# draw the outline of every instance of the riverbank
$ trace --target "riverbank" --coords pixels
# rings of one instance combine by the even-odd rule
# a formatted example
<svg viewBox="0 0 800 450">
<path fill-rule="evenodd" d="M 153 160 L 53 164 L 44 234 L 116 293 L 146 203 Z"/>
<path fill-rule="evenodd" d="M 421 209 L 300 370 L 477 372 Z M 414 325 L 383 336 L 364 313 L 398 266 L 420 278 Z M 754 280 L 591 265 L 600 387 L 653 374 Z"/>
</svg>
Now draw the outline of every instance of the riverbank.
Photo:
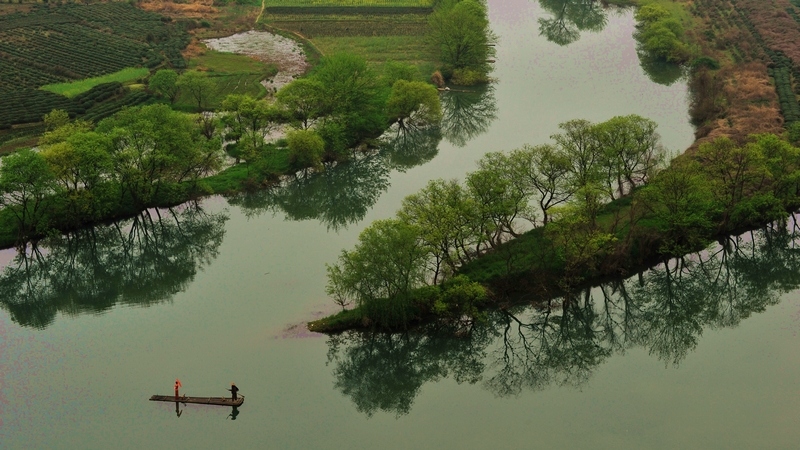
<svg viewBox="0 0 800 450">
<path fill-rule="evenodd" d="M 493 307 L 507 302 L 508 295 L 536 292 L 535 298 L 544 300 L 567 295 L 578 287 L 589 285 L 604 278 L 636 273 L 666 258 L 705 248 L 711 241 L 784 218 L 799 206 L 795 193 L 798 187 L 792 178 L 798 166 L 798 149 L 776 136 L 785 132 L 784 123 L 792 124 L 795 98 L 777 103 L 781 91 L 780 66 L 767 67 L 759 57 L 781 57 L 748 23 L 759 14 L 758 8 L 745 10 L 727 2 L 732 14 L 740 18 L 732 23 L 753 31 L 739 44 L 743 46 L 750 40 L 759 45 L 743 53 L 736 47 L 731 51 L 721 45 L 708 12 L 687 2 L 643 1 L 638 4 L 663 4 L 686 24 L 687 10 L 692 12 L 686 32 L 686 41 L 692 45 L 695 56 L 688 68 L 692 92 L 691 117 L 697 128 L 695 144 L 657 178 L 655 186 L 647 186 L 628 198 L 609 204 L 597 219 L 559 222 L 532 231 L 484 254 L 459 268 L 457 273 L 482 284 L 495 294 L 482 307 Z M 324 332 L 375 328 L 373 320 L 357 308 L 309 324 L 309 330 Z M 407 327 L 440 319 L 424 307 L 413 306 Z M 753 180 L 766 173 L 769 180 L 762 186 Z M 595 239 L 602 236 L 609 244 L 597 249 Z M 725 178 L 738 169 L 743 177 L 736 180 Z M 721 2 L 709 2 L 705 6 L 716 12 Z M 770 86 L 769 75 L 775 76 L 778 94 Z M 753 141 L 748 137 L 755 133 L 771 133 Z M 685 198 L 670 197 L 669 190 L 680 192 Z M 698 204 L 694 210 L 687 202 L 688 197 Z M 776 165 L 764 165 L 765 158 L 771 158 Z"/>
</svg>

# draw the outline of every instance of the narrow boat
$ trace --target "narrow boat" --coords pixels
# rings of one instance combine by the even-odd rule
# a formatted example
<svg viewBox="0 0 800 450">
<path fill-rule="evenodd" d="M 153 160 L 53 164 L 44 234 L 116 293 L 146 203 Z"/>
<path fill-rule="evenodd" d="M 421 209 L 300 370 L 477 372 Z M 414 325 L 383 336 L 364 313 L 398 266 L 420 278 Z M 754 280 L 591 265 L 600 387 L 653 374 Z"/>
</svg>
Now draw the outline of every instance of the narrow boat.
<svg viewBox="0 0 800 450">
<path fill-rule="evenodd" d="M 201 404 L 223 406 L 242 406 L 245 397 L 240 395 L 235 401 L 229 397 L 196 397 L 180 396 L 180 397 L 160 395 L 154 395 L 148 400 L 152 401 L 171 402 L 178 402 L 186 404 L 190 403 L 195 404 Z"/>
</svg>

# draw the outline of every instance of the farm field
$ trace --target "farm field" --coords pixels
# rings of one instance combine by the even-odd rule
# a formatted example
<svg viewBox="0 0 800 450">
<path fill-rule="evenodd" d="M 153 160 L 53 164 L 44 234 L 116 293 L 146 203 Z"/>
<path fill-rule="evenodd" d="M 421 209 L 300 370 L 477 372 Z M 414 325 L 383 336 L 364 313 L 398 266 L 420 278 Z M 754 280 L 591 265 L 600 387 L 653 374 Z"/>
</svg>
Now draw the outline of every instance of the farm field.
<svg viewBox="0 0 800 450">
<path fill-rule="evenodd" d="M 274 75 L 277 71 L 276 66 L 259 61 L 248 56 L 211 50 L 206 50 L 201 53 L 192 57 L 188 61 L 188 68 L 202 72 L 215 84 L 215 93 L 210 105 L 216 107 L 229 94 L 245 94 L 255 97 L 263 97 L 267 92 L 261 81 Z M 192 112 L 196 107 L 189 94 L 181 94 L 176 101 L 175 108 Z"/>
<path fill-rule="evenodd" d="M 0 101 L 4 105 L 0 113 L 0 128 L 6 129 L 13 125 L 40 121 L 43 115 L 55 108 L 65 109 L 74 114 L 81 114 L 82 107 L 65 96 L 39 89 L 43 86 L 109 75 L 131 68 L 147 69 L 166 65 L 178 68 L 186 67 L 181 52 L 191 39 L 182 24 L 164 20 L 159 15 L 142 11 L 127 3 L 104 3 L 89 5 L 66 4 L 59 6 L 34 6 L 27 12 L 18 12 L 0 16 Z M 94 80 L 81 87 L 84 92 L 93 86 Z"/>
<path fill-rule="evenodd" d="M 689 7 L 695 22 L 693 41 L 701 47 L 701 53 L 719 62 L 719 68 L 701 68 L 692 82 L 695 93 L 691 108 L 692 119 L 698 127 L 696 135 L 702 141 L 725 135 L 743 143 L 751 133 L 782 133 L 785 127 L 800 120 L 800 106 L 798 100 L 800 73 L 800 54 L 794 45 L 785 45 L 790 41 L 796 43 L 800 38 L 800 8 L 786 0 L 777 0 L 771 3 L 747 0 L 697 0 Z"/>
<path fill-rule="evenodd" d="M 434 0 L 264 0 L 265 6 L 270 7 L 274 6 L 295 7 L 433 7 Z"/>
<path fill-rule="evenodd" d="M 417 66 L 422 74 L 431 74 L 434 70 L 434 63 L 430 52 L 424 41 L 423 36 L 345 36 L 341 37 L 323 36 L 311 40 L 323 54 L 332 54 L 340 52 L 349 52 L 364 57 L 370 65 L 377 70 L 381 69 L 386 62 L 400 62 Z"/>
<path fill-rule="evenodd" d="M 435 63 L 433 54 L 425 42 L 428 16 L 432 10 L 432 1 L 409 0 L 405 1 L 357 1 L 340 2 L 315 0 L 282 2 L 267 0 L 262 22 L 272 27 L 288 31 L 307 39 L 324 55 L 342 52 L 349 52 L 364 57 L 372 67 L 379 70 L 388 61 L 401 62 L 417 66 L 425 77 L 433 71 Z"/>
</svg>

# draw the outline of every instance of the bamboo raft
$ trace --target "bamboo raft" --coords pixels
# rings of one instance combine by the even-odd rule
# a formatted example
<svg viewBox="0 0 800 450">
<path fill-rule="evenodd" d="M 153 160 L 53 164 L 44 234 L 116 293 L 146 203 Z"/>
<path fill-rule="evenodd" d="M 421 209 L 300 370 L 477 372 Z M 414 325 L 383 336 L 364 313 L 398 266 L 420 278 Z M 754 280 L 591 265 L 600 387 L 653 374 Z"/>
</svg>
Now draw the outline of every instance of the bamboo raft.
<svg viewBox="0 0 800 450">
<path fill-rule="evenodd" d="M 149 401 L 174 402 L 198 404 L 224 406 L 241 406 L 244 401 L 244 396 L 239 396 L 238 400 L 233 400 L 229 397 L 194 397 L 182 396 L 180 397 L 160 395 L 152 395 Z"/>
</svg>

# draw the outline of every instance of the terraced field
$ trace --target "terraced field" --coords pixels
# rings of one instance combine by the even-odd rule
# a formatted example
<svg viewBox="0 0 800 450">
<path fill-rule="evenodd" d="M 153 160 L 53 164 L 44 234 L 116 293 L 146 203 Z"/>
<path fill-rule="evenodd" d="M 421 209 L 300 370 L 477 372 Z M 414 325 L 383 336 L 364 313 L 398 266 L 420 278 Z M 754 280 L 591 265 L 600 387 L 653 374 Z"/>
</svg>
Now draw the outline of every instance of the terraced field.
<svg viewBox="0 0 800 450">
<path fill-rule="evenodd" d="M 55 108 L 63 108 L 76 115 L 81 108 L 75 102 L 55 93 L 38 90 L 44 85 L 62 83 L 115 73 L 130 67 L 151 68 L 165 65 L 177 68 L 186 67 L 180 51 L 190 42 L 183 23 L 174 23 L 158 15 L 142 11 L 127 3 L 116 2 L 90 5 L 67 4 L 60 6 L 35 6 L 29 11 L 0 16 L 0 105 L 0 128 L 7 128 L 12 125 L 40 121 L 44 114 Z"/>
</svg>

